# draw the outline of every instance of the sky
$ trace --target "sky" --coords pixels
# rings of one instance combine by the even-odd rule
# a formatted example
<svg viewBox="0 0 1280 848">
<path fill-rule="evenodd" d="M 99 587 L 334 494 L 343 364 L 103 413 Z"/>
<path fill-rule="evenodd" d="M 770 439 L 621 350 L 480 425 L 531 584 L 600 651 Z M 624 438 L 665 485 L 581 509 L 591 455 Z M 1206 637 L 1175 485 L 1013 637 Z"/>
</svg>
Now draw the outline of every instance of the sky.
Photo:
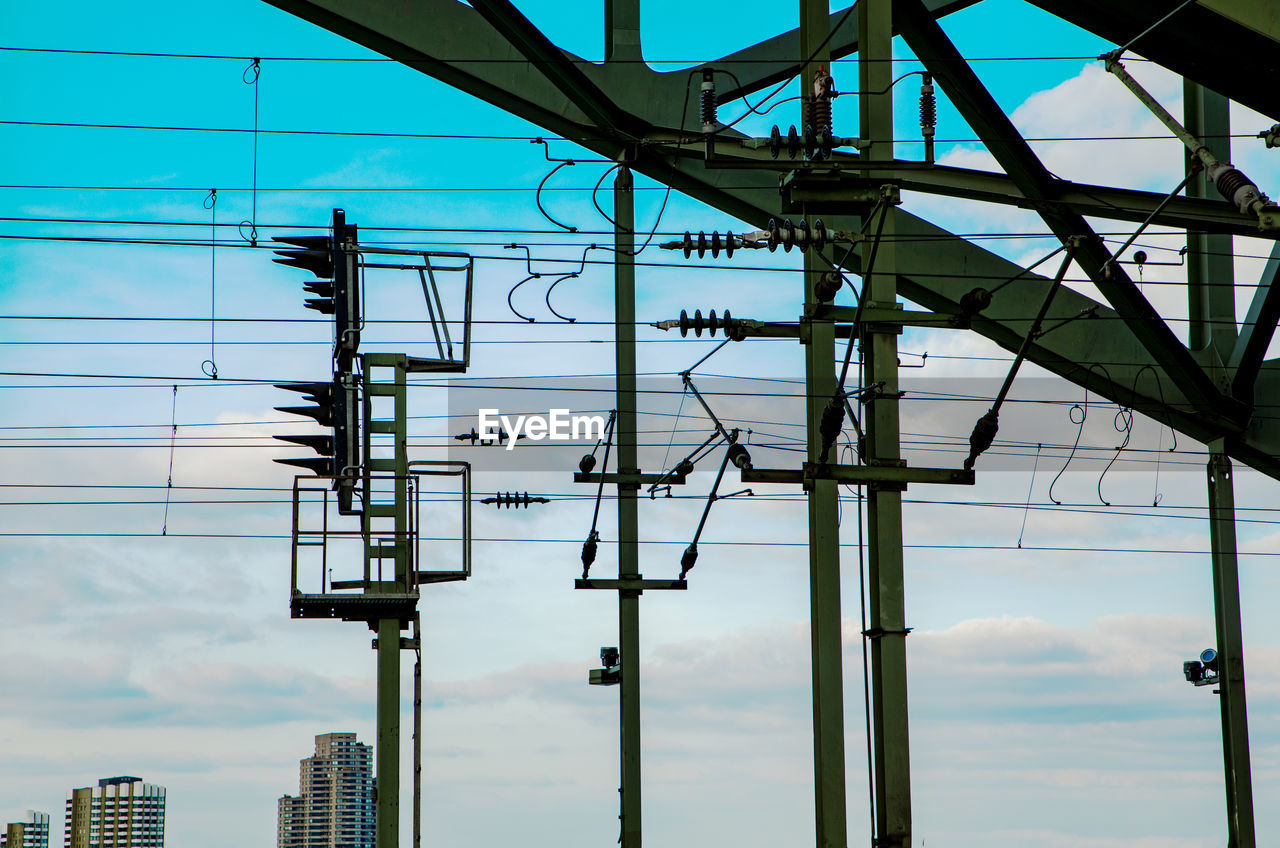
<svg viewBox="0 0 1280 848">
<path fill-rule="evenodd" d="M 617 839 L 617 691 L 585 685 L 601 646 L 616 644 L 616 608 L 609 594 L 572 591 L 595 496 L 570 482 L 576 454 L 509 464 L 450 438 L 474 425 L 457 411 L 517 379 L 574 374 L 574 387 L 607 385 L 612 367 L 612 274 L 602 251 L 548 295 L 547 286 L 612 236 L 590 193 L 609 166 L 567 141 L 550 142 L 549 156 L 578 160 L 553 176 L 539 199 L 556 224 L 539 214 L 533 192 L 554 166 L 535 139 L 549 133 L 260 2 L 102 5 L 56 0 L 8 10 L 1 47 L 4 72 L 0 214 L 0 440 L 6 459 L 0 494 L 0 823 L 33 808 L 60 816 L 67 791 L 116 773 L 168 787 L 167 844 L 181 848 L 272 845 L 277 797 L 297 791 L 297 765 L 321 732 L 374 733 L 374 667 L 366 630 L 353 623 L 289 620 L 291 470 L 270 460 L 301 454 L 270 436 L 306 429 L 273 408 L 297 401 L 272 383 L 327 378 L 330 325 L 302 307 L 301 273 L 270 263 L 271 236 L 322 232 L 335 206 L 361 227 L 361 243 L 468 252 L 476 258 L 472 363 L 462 379 L 419 378 L 410 394 L 410 457 L 476 459 L 475 496 L 524 490 L 552 501 L 524 511 L 475 506 L 472 579 L 424 589 L 424 839 L 445 846 L 599 846 Z M 1028 366 L 972 490 L 911 488 L 904 508 L 914 826 L 917 845 L 1077 848 L 1207 848 L 1224 842 L 1219 720 L 1214 695 L 1183 682 L 1180 665 L 1214 641 L 1202 445 L 1137 415 L 1127 444 L 1118 407 Z M 641 600 L 645 837 L 653 845 L 732 843 L 745 848 L 813 840 L 805 503 L 787 487 L 759 486 L 712 509 L 687 593 L 649 593 Z M 943 22 L 956 42 L 975 68 L 1029 139 L 1157 136 L 1154 140 L 1033 141 L 1048 167 L 1064 178 L 1167 192 L 1180 181 L 1181 147 L 1092 59 L 1110 45 L 1014 0 L 988 0 Z M 1280 828 L 1280 626 L 1276 620 L 1277 482 L 1241 468 L 1235 476 L 1254 788 L 1260 842 Z M 904 439 L 913 463 L 956 466 L 1011 356 L 971 333 L 911 330 L 901 338 L 903 374 L 920 392 L 903 404 Z M 639 258 L 637 315 L 646 324 L 709 308 L 762 320 L 795 320 L 800 294 L 796 255 L 754 253 L 700 264 L 651 247 Z M 758 339 L 729 345 L 698 369 L 725 420 L 748 431 L 757 467 L 792 464 L 804 433 L 788 401 L 804 365 L 798 344 Z M 796 10 L 753 1 L 723 11 L 668 2 L 644 6 L 645 57 L 667 69 L 713 58 L 795 26 Z M 868 844 L 857 498 L 842 498 L 845 724 L 850 844 Z M 1035 216 L 1005 207 L 910 195 L 903 207 L 1023 264 L 1054 249 Z M 363 350 L 432 355 L 416 274 L 371 271 Z M 641 502 L 642 568 L 647 577 L 675 576 L 719 460 L 714 455 L 675 497 Z M 649 463 L 663 466 L 706 438 L 710 424 L 677 395 L 656 396 L 639 423 Z M 1143 290 L 1183 334 L 1182 235 L 1147 232 Z M 665 191 L 638 177 L 637 221 L 660 234 L 746 227 L 674 192 L 658 220 Z M 715 342 L 640 326 L 638 350 L 646 387 L 671 384 Z M 599 60 L 601 7 L 519 4 L 562 47 Z M 424 506 L 424 556 L 451 564 L 459 558 L 457 489 L 433 483 Z M 1280 193 L 1280 155 L 1248 137 L 1274 122 L 1233 107 L 1234 160 L 1270 194 Z M 985 168 L 993 163 L 945 100 L 939 109 L 939 162 Z M 1138 60 L 1129 68 L 1175 115 L 1181 110 L 1181 80 Z M 1236 238 L 1242 312 L 1270 244 Z M 598 575 L 614 568 L 612 501 L 604 502 Z M 914 139 L 915 88 L 898 87 L 898 136 Z M 799 118 L 787 104 L 741 125 L 759 134 Z M 856 134 L 856 99 L 836 101 L 837 132 Z M 62 53 L 55 50 L 185 54 L 221 59 Z M 852 61 L 833 70 L 842 90 L 857 87 Z M 457 314 L 459 281 L 441 279 L 447 307 Z M 1132 225 L 1096 222 L 1118 244 Z M 583 402 L 587 412 L 610 408 L 607 392 Z M 253 56 L 262 57 L 256 86 L 244 81 Z M 899 44 L 899 73 L 917 67 Z"/>
</svg>

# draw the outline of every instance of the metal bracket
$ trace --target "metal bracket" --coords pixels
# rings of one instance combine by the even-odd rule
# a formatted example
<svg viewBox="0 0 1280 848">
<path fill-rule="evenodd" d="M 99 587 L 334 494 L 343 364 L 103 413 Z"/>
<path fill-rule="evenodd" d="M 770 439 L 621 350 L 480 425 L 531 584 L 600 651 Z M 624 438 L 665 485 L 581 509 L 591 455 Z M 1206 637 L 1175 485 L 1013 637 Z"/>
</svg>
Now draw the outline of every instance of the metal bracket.
<svg viewBox="0 0 1280 848">
<path fill-rule="evenodd" d="M 892 629 L 888 629 L 881 627 L 873 627 L 861 632 L 863 636 L 870 639 L 879 639 L 885 636 L 894 635 L 899 635 L 904 636 L 910 633 L 915 628 Z"/>
<path fill-rule="evenodd" d="M 652 579 L 646 580 L 639 576 L 614 579 L 575 579 L 574 584 L 574 589 L 593 589 L 626 591 L 639 593 L 648 590 L 687 590 L 687 581 L 683 579 L 666 580 Z"/>
<path fill-rule="evenodd" d="M 638 487 L 644 484 L 684 484 L 686 479 L 684 474 L 607 472 L 603 473 L 590 473 L 574 472 L 573 479 L 575 483 L 601 483 L 614 484 Z"/>
<path fill-rule="evenodd" d="M 903 309 L 899 307 L 882 306 L 867 304 L 862 310 L 860 318 L 863 324 L 882 324 L 939 328 L 968 329 L 970 325 L 969 317 L 957 314 Z M 853 322 L 858 316 L 858 307 L 817 304 L 814 309 L 810 320 L 827 320 Z"/>
<path fill-rule="evenodd" d="M 801 469 L 743 469 L 741 477 L 742 483 L 774 483 L 799 484 L 808 487 L 817 479 L 832 480 L 842 484 L 879 486 L 883 488 L 900 486 L 904 491 L 908 483 L 974 485 L 975 475 L 972 470 L 879 465 L 836 465 L 805 462 Z"/>
<path fill-rule="evenodd" d="M 399 639 L 399 646 L 401 650 L 418 650 L 421 646 L 419 638 L 401 636 Z M 375 637 L 371 639 L 371 646 L 373 650 L 377 650 L 379 646 L 379 639 Z"/>
</svg>

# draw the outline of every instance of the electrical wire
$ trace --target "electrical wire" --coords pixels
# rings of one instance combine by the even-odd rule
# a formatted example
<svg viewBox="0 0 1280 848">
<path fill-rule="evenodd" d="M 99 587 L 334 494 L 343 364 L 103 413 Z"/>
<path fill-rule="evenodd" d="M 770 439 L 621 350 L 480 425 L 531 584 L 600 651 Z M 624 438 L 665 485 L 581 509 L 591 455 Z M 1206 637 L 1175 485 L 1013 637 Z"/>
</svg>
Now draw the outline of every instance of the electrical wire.
<svg viewBox="0 0 1280 848">
<path fill-rule="evenodd" d="M 135 51 L 17 46 L 0 46 L 0 52 L 176 59 L 246 61 L 254 57 L 235 54 L 214 54 L 179 52 Z M 293 62 L 404 64 L 412 67 L 414 63 L 381 56 L 360 57 L 275 55 L 258 57 L 264 61 Z M 1011 56 L 967 57 L 966 62 L 1041 61 L 1095 61 L 1097 55 L 1015 55 Z M 449 64 L 479 63 L 488 64 L 540 64 L 537 60 L 522 58 L 517 59 L 455 57 L 434 59 Z M 610 64 L 673 64 L 706 63 L 705 58 L 655 58 L 646 56 L 643 60 L 610 60 Z M 596 66 L 599 62 L 569 55 L 556 57 L 555 64 L 576 63 Z M 759 60 L 754 58 L 736 59 L 726 57 L 715 60 L 714 64 L 759 64 Z M 831 62 L 856 63 L 858 58 L 838 58 Z M 1148 61 L 1137 56 L 1125 61 Z M 868 61 L 890 61 L 876 59 Z"/>
</svg>

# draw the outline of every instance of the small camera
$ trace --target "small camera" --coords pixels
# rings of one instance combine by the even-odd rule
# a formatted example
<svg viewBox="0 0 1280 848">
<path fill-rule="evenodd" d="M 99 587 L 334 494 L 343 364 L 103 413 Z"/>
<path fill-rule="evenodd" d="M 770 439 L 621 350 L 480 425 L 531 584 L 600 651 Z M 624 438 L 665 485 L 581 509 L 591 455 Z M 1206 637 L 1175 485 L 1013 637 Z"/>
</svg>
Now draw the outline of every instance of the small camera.
<svg viewBox="0 0 1280 848">
<path fill-rule="evenodd" d="M 620 656 L 619 649 L 615 647 L 602 647 L 600 651 L 600 658 L 604 667 L 589 670 L 589 684 L 607 686 L 621 683 Z"/>
<path fill-rule="evenodd" d="M 1199 660 L 1192 660 L 1183 662 L 1183 674 L 1187 681 L 1198 687 L 1216 684 L 1219 680 L 1219 655 L 1215 648 L 1208 648 L 1200 653 Z"/>
</svg>

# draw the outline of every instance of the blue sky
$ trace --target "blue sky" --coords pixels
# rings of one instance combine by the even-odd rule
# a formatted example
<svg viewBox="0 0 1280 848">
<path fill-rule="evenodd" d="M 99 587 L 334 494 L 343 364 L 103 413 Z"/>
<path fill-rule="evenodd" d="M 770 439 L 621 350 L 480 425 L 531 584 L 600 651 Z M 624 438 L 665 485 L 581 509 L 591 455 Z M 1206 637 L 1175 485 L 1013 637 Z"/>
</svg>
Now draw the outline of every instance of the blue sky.
<svg viewBox="0 0 1280 848">
<path fill-rule="evenodd" d="M 290 471 L 269 459 L 296 454 L 269 436 L 298 429 L 271 408 L 292 401 L 269 383 L 324 377 L 330 328 L 301 307 L 300 277 L 223 226 L 215 259 L 209 246 L 99 244 L 46 239 L 70 236 L 206 241 L 213 221 L 205 196 L 216 187 L 219 225 L 253 218 L 251 134 L 4 125 L 0 186 L 88 186 L 96 189 L 0 189 L 3 217 L 0 237 L 0 338 L 5 352 L 0 590 L 0 822 L 30 807 L 59 814 L 66 791 L 114 773 L 136 774 L 169 787 L 168 843 L 183 848 L 272 845 L 276 797 L 297 790 L 297 765 L 317 733 L 347 729 L 373 740 L 373 666 L 366 633 L 357 626 L 287 619 Z M 1217 703 L 1181 681 L 1180 664 L 1213 640 L 1201 447 L 1139 417 L 1129 449 L 1097 489 L 1118 442 L 1114 407 L 1093 396 L 1076 459 L 1048 493 L 1077 430 L 1067 417 L 1081 390 L 1028 368 L 1014 397 L 1047 400 L 1004 421 L 997 455 L 972 492 L 911 490 L 906 515 L 915 831 L 920 845 L 1203 848 L 1223 841 Z M 260 129 L 514 137 L 506 140 L 260 134 L 255 215 L 261 240 L 324 225 L 340 205 L 369 241 L 409 241 L 477 256 L 474 378 L 610 373 L 611 273 L 599 264 L 557 287 L 553 303 L 579 322 L 559 324 L 543 305 L 546 279 L 522 286 L 515 304 L 538 322 L 514 323 L 505 295 L 527 272 L 503 244 L 520 241 L 547 272 L 608 236 L 587 192 L 608 166 L 584 161 L 554 176 L 543 205 L 583 233 L 564 236 L 538 214 L 531 193 L 549 170 L 535 128 L 422 75 L 389 63 L 264 60 L 257 90 Z M 616 838 L 616 702 L 583 678 L 617 630 L 612 598 L 570 590 L 593 504 L 569 482 L 565 473 L 482 475 L 476 491 L 519 490 L 562 496 L 535 512 L 477 510 L 474 578 L 424 592 L 426 828 L 441 845 L 599 846 Z M 713 509 L 690 592 L 644 598 L 645 832 L 653 845 L 728 840 L 749 847 L 812 839 L 811 759 L 804 503 L 782 488 Z M 244 129 L 253 126 L 254 90 L 242 81 L 246 58 L 192 59 L 2 52 L 4 121 Z M 377 58 L 260 2 L 213 5 L 46 3 L 7 10 L 3 46 L 273 57 Z M 1280 630 L 1275 623 L 1275 482 L 1243 470 L 1237 477 L 1255 793 L 1262 839 L 1280 824 Z M 1162 134 L 1122 87 L 1086 59 L 977 63 L 977 70 L 1028 137 Z M 639 273 L 641 321 L 659 321 L 700 307 L 771 321 L 795 318 L 795 256 L 750 254 L 738 267 L 688 268 L 651 248 Z M 644 7 L 643 32 L 650 60 L 705 61 L 793 26 L 796 11 L 753 2 L 722 13 L 670 2 Z M 1020 2 L 990 0 L 946 20 L 946 29 L 968 56 L 1093 56 L 1108 46 Z M 1048 166 L 1065 177 L 1167 192 L 1180 179 L 1180 147 L 1160 142 L 1037 142 Z M 847 753 L 851 844 L 866 834 L 856 512 L 844 503 Z M 934 389 L 1003 375 L 1009 356 L 970 334 L 911 332 L 902 339 L 907 375 Z M 913 196 L 906 208 L 956 232 L 993 236 L 984 246 L 1021 262 L 1051 250 L 1032 215 Z M 644 502 L 644 573 L 673 573 L 711 480 L 698 475 L 686 498 Z M 905 405 L 904 426 L 921 462 L 955 465 L 980 403 Z M 803 372 L 799 346 L 763 340 L 725 348 L 700 373 L 792 381 Z M 598 58 L 601 9 L 520 4 L 562 46 Z M 435 457 L 466 424 L 446 420 L 445 388 L 425 385 L 412 393 L 414 458 Z M 640 371 L 671 377 L 709 351 L 711 343 L 640 328 Z M 784 464 L 801 428 L 780 413 L 733 412 L 756 431 L 756 460 Z M 384 275 L 370 304 L 370 319 L 425 318 L 414 280 Z M 744 229 L 741 223 L 673 193 L 661 231 Z M 1185 318 L 1178 267 L 1146 267 L 1142 285 L 1165 314 Z M 1272 195 L 1280 191 L 1278 154 L 1244 138 L 1233 158 Z M 378 324 L 361 349 L 430 352 L 420 324 Z M 1132 69 L 1176 114 L 1181 82 L 1138 61 Z M 1238 238 L 1238 281 L 1256 281 L 1268 244 Z M 988 168 L 991 159 L 975 144 L 940 144 L 940 161 Z M 664 193 L 642 179 L 637 218 L 651 227 Z M 914 137 L 915 86 L 900 86 L 899 135 Z M 656 451 L 666 446 L 673 419 L 655 415 L 641 423 Z M 203 378 L 215 289 L 217 382 Z M 973 136 L 944 101 L 938 137 Z M 447 500 L 426 519 L 441 537 L 457 532 Z M 1252 134 L 1273 122 L 1236 109 L 1235 132 Z M 675 443 L 701 441 L 706 423 L 684 417 Z M 612 519 L 606 504 L 600 568 L 612 567 Z M 1179 234 L 1149 233 L 1149 250 L 1177 252 Z M 855 134 L 854 98 L 838 103 L 839 129 Z M 175 420 L 168 535 L 160 537 Z M 836 83 L 854 89 L 855 65 L 840 63 Z M 552 155 L 585 157 L 569 143 L 554 143 Z M 769 119 L 796 121 L 783 105 Z"/>
</svg>

